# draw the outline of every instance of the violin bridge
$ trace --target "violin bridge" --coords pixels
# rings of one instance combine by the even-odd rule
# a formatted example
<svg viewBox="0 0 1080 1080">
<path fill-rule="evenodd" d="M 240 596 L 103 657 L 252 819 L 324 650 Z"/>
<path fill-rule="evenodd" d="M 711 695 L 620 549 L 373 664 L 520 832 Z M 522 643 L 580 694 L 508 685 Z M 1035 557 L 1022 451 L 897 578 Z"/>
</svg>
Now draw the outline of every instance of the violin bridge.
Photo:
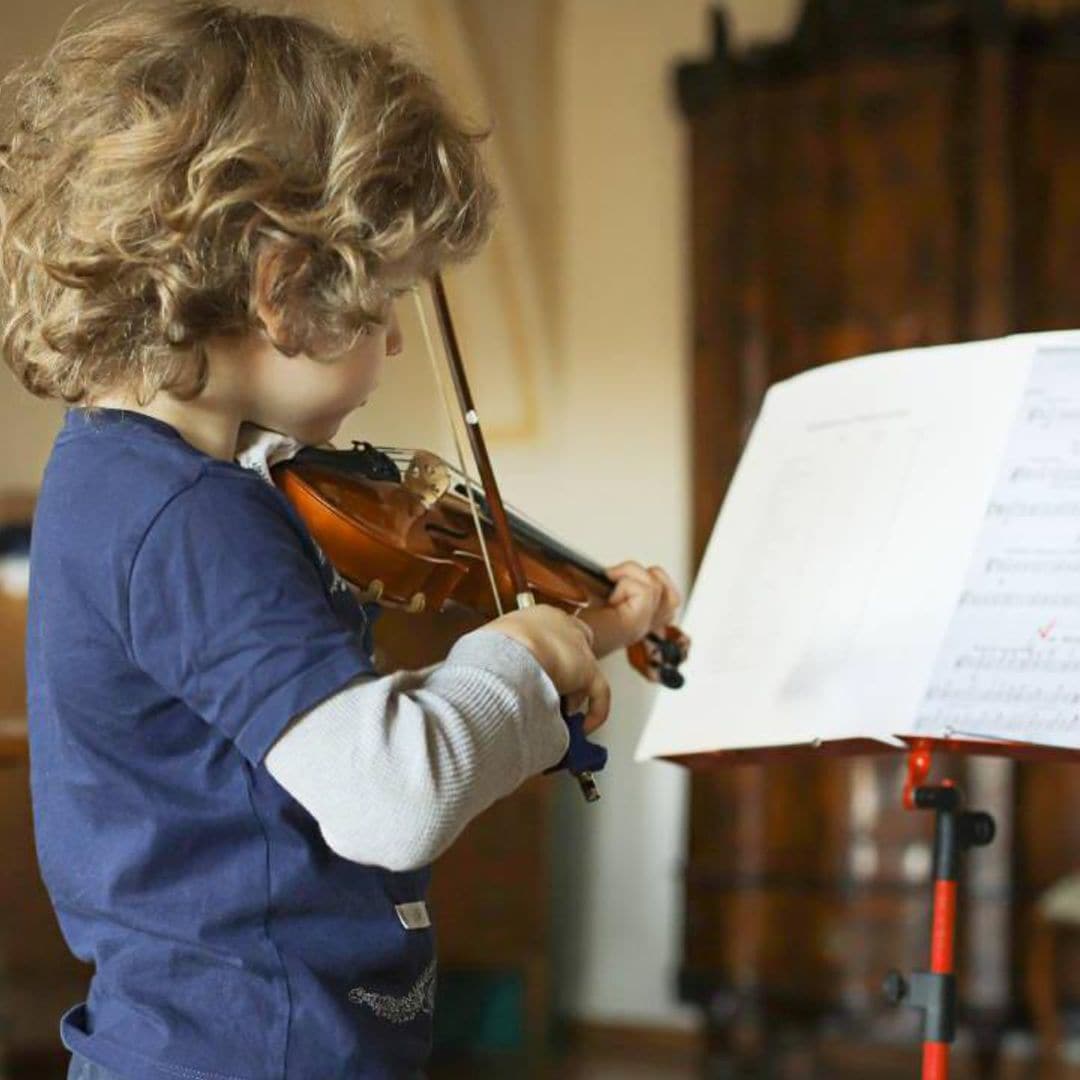
<svg viewBox="0 0 1080 1080">
<path fill-rule="evenodd" d="M 403 480 L 404 487 L 418 497 L 427 509 L 431 507 L 449 490 L 451 482 L 451 473 L 445 462 L 436 454 L 423 450 L 416 450 L 406 470 Z"/>
</svg>

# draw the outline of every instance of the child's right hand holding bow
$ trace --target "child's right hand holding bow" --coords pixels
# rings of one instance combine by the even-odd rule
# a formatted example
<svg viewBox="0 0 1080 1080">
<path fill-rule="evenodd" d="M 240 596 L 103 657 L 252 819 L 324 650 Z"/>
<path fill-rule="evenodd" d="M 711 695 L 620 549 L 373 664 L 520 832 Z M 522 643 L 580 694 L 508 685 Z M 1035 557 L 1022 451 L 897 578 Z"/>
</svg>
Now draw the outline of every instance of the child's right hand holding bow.
<svg viewBox="0 0 1080 1080">
<path fill-rule="evenodd" d="M 565 711 L 569 713 L 580 712 L 586 698 L 589 706 L 584 721 L 584 730 L 587 735 L 604 723 L 608 716 L 611 698 L 609 683 L 601 671 L 593 647 L 593 631 L 588 624 L 552 605 L 540 604 L 503 615 L 485 624 L 485 628 L 504 633 L 526 647 L 548 674 L 559 693 L 565 700 Z"/>
</svg>

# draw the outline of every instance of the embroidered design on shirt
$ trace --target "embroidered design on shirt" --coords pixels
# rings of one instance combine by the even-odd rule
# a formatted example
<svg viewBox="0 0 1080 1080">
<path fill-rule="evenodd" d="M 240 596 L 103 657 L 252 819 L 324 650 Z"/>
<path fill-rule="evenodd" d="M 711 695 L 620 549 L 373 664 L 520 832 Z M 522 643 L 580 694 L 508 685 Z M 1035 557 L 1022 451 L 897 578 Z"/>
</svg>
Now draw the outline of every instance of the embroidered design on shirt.
<svg viewBox="0 0 1080 1080">
<path fill-rule="evenodd" d="M 348 1002 L 367 1006 L 380 1018 L 396 1024 L 408 1023 L 422 1013 L 433 1014 L 436 984 L 436 959 L 434 957 L 412 988 L 406 994 L 399 996 L 382 994 L 359 987 L 351 989 L 348 994 Z"/>
</svg>

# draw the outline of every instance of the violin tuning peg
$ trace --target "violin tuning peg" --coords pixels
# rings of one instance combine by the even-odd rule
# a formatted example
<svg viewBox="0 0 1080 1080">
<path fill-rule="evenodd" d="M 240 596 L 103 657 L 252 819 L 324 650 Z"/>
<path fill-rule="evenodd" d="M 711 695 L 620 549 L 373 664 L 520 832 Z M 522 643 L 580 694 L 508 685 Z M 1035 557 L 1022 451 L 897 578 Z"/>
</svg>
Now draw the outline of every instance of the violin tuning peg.
<svg viewBox="0 0 1080 1080">
<path fill-rule="evenodd" d="M 662 663 L 660 666 L 660 680 L 665 687 L 672 689 L 680 689 L 685 683 L 685 678 L 676 668 Z"/>
<path fill-rule="evenodd" d="M 679 644 L 675 641 L 667 639 L 662 639 L 658 647 L 664 660 L 670 664 L 677 664 L 683 659 L 682 650 Z"/>
</svg>

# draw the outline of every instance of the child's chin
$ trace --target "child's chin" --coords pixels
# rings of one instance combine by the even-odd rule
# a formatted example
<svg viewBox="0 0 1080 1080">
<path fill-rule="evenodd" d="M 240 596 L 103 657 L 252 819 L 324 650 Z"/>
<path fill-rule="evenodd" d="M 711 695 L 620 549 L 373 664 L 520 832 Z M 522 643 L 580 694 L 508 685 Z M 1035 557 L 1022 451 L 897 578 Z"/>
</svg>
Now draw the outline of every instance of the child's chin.
<svg viewBox="0 0 1080 1080">
<path fill-rule="evenodd" d="M 302 444 L 312 446 L 331 441 L 336 434 L 340 426 L 340 421 L 333 422 L 311 423 L 303 425 L 296 425 L 286 433 Z"/>
<path fill-rule="evenodd" d="M 312 443 L 322 443 L 332 441 L 339 431 L 342 420 L 338 420 L 331 423 L 321 425 L 311 440 Z"/>
</svg>

